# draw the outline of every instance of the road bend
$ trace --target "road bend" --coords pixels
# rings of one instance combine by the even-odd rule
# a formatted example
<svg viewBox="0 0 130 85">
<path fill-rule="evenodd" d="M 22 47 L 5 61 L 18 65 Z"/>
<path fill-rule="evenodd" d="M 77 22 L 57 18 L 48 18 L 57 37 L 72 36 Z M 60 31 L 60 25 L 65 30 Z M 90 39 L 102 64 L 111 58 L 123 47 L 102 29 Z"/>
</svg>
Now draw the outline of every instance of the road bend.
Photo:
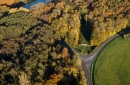
<svg viewBox="0 0 130 85">
<path fill-rule="evenodd" d="M 89 83 L 88 85 L 93 85 L 93 81 L 91 79 L 91 68 L 94 61 L 97 57 L 99 53 L 103 50 L 104 47 L 114 39 L 119 36 L 121 36 L 119 34 L 115 34 L 115 35 L 106 40 L 105 42 L 100 45 L 96 51 L 89 55 L 80 55 L 81 58 L 86 65 L 86 66 L 88 70 L 87 74 L 88 72 L 87 76 L 88 74 L 89 79 L 88 77 Z"/>
<path fill-rule="evenodd" d="M 91 74 L 90 76 L 91 72 L 90 73 L 92 65 L 92 64 L 97 57 L 99 53 L 103 50 L 104 47 L 114 39 L 119 36 L 121 36 L 119 34 L 115 34 L 115 35 L 111 37 L 101 44 L 96 51 L 89 55 L 81 55 L 77 54 L 79 55 L 81 60 L 82 60 L 82 68 L 85 73 L 85 77 L 87 78 L 87 85 L 93 85 L 93 83 L 91 79 Z M 78 53 L 70 46 L 69 46 L 75 55 L 76 54 Z"/>
<path fill-rule="evenodd" d="M 102 51 L 105 46 L 117 37 L 124 35 L 123 34 L 128 32 L 129 30 L 130 32 L 130 29 L 127 29 L 122 31 L 117 34 L 116 34 L 108 39 L 100 45 L 96 51 L 91 54 L 87 55 L 79 55 L 73 48 L 63 41 L 61 41 L 61 43 L 68 47 L 69 52 L 73 53 L 74 54 L 78 55 L 78 58 L 79 56 L 82 61 L 81 66 L 82 64 L 82 68 L 84 72 L 85 78 L 86 76 L 87 82 L 86 80 L 87 85 L 93 85 L 93 81 L 91 79 L 90 74 L 92 73 L 90 73 L 92 65 L 92 64 L 97 57 L 100 52 Z"/>
</svg>

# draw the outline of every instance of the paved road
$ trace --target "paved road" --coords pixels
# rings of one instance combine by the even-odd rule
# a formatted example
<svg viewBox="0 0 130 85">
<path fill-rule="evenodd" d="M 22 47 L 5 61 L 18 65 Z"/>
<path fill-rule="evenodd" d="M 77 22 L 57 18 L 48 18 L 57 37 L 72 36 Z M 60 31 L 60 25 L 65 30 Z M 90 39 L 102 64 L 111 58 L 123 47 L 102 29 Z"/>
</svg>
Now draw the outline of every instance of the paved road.
<svg viewBox="0 0 130 85">
<path fill-rule="evenodd" d="M 115 35 L 106 40 L 105 42 L 101 44 L 95 52 L 89 55 L 80 55 L 82 59 L 84 62 L 92 64 L 94 60 L 103 49 L 104 47 L 114 39 L 119 36 L 121 36 L 119 34 L 115 34 Z"/>
<path fill-rule="evenodd" d="M 72 47 L 68 45 L 69 49 L 76 55 L 78 55 L 78 58 L 79 56 L 82 61 L 81 66 L 82 64 L 82 68 L 84 72 L 84 74 L 87 80 L 86 81 L 87 85 L 91 85 L 91 83 L 90 76 L 88 74 L 90 73 L 88 67 L 87 69 L 87 65 L 81 57 Z"/>
<path fill-rule="evenodd" d="M 107 44 L 117 37 L 121 35 L 117 34 L 115 34 L 115 35 L 106 40 L 105 42 L 101 44 L 95 52 L 89 55 L 80 55 L 70 46 L 68 44 L 69 48 L 74 52 L 72 53 L 79 55 L 81 59 L 82 61 L 82 68 L 85 73 L 85 76 L 87 80 L 86 83 L 87 81 L 87 85 L 92 85 L 93 84 L 90 76 L 91 73 L 90 72 L 91 67 L 93 62 L 96 58 L 98 55 Z"/>
<path fill-rule="evenodd" d="M 80 55 L 81 58 L 86 65 L 86 66 L 88 70 L 88 77 L 89 75 L 88 80 L 91 80 L 88 82 L 91 82 L 87 85 L 93 85 L 93 83 L 91 79 L 90 74 L 91 74 L 90 71 L 92 64 L 97 57 L 98 55 L 103 49 L 107 44 L 117 37 L 121 35 L 118 34 L 116 34 L 110 38 L 100 45 L 97 50 L 93 53 L 89 55 Z"/>
<path fill-rule="evenodd" d="M 69 49 L 69 53 L 71 50 L 71 53 L 79 55 L 80 59 L 81 57 L 82 63 L 82 68 L 85 73 L 85 78 L 86 76 L 87 82 L 86 80 L 87 85 L 93 85 L 93 81 L 91 80 L 90 73 L 91 75 L 90 71 L 92 64 L 97 57 L 100 52 L 102 51 L 105 46 L 117 37 L 121 36 L 125 33 L 129 32 L 130 30 L 130 29 L 125 29 L 127 30 L 124 30 L 120 32 L 117 34 L 116 34 L 108 39 L 100 45 L 96 51 L 91 54 L 87 55 L 80 55 L 70 46 L 64 42 L 61 43 L 65 44 L 66 44 L 66 45 Z"/>
<path fill-rule="evenodd" d="M 96 58 L 97 58 L 99 54 L 108 43 L 109 43 L 117 37 L 122 36 L 123 38 L 123 34 L 130 32 L 130 28 L 126 28 L 128 29 L 125 29 L 111 37 L 101 44 L 96 51 L 91 54 L 87 55 L 80 55 L 81 58 L 86 65 L 86 68 L 89 70 L 85 73 L 87 73 L 87 76 L 86 77 L 88 81 L 89 79 L 88 84 L 89 85 L 93 85 L 93 81 L 91 79 L 90 75 L 91 75 L 90 71 L 92 66 L 92 64 Z M 84 72 L 85 72 L 85 71 L 83 68 Z"/>
</svg>

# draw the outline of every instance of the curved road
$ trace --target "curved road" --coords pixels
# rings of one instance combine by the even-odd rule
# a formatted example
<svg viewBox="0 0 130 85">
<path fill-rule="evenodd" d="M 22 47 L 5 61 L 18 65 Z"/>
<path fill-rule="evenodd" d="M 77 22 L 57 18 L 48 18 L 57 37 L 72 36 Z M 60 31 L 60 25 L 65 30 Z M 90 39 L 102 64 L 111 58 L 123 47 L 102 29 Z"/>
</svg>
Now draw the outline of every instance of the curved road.
<svg viewBox="0 0 130 85">
<path fill-rule="evenodd" d="M 85 64 L 86 64 L 86 66 L 88 70 L 88 74 L 89 78 L 88 76 L 89 80 L 88 78 L 89 82 L 88 80 L 89 84 L 87 85 L 93 85 L 90 75 L 91 74 L 90 71 L 92 64 L 97 57 L 99 53 L 103 50 L 104 47 L 114 39 L 119 36 L 121 36 L 119 34 L 115 34 L 115 35 L 106 40 L 105 42 L 101 44 L 95 52 L 89 55 L 80 55 L 80 56 Z"/>
<path fill-rule="evenodd" d="M 72 47 L 67 44 L 66 47 L 67 45 L 70 51 L 71 49 L 72 53 L 73 53 L 79 57 L 80 57 L 80 58 L 82 61 L 81 66 L 82 64 L 82 68 L 84 72 L 84 76 L 85 76 L 87 80 L 86 81 L 87 85 L 91 85 L 91 84 L 90 80 L 91 82 L 89 74 L 90 72 L 87 67 L 86 63 L 84 61 L 81 57 L 82 56 L 78 54 Z"/>
<path fill-rule="evenodd" d="M 84 74 L 87 80 L 87 82 L 86 80 L 87 85 L 93 85 L 90 75 L 91 74 L 90 71 L 93 61 L 95 60 L 98 55 L 103 49 L 107 44 L 117 37 L 121 36 L 119 34 L 115 34 L 115 35 L 111 37 L 101 44 L 95 52 L 89 55 L 79 55 L 72 47 L 67 44 L 67 45 L 72 52 L 77 55 L 81 57 L 80 58 L 82 61 L 82 68 L 85 73 L 86 74 Z"/>
<path fill-rule="evenodd" d="M 69 52 L 73 53 L 79 56 L 82 61 L 82 68 L 85 73 L 84 74 L 87 80 L 87 82 L 86 80 L 87 85 L 92 85 L 92 81 L 90 75 L 90 70 L 93 62 L 96 58 L 97 56 L 107 44 L 117 37 L 121 35 L 117 34 L 115 34 L 115 35 L 111 37 L 101 44 L 95 52 L 89 55 L 79 55 L 73 48 L 63 41 L 62 44 L 63 44 L 69 48 Z"/>
</svg>

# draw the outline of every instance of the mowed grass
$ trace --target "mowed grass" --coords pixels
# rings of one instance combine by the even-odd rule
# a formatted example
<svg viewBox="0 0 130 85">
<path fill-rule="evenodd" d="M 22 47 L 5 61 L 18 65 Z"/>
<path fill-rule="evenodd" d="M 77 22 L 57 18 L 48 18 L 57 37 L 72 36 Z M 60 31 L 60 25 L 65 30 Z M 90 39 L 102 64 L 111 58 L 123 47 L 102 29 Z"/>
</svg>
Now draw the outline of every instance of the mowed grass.
<svg viewBox="0 0 130 85">
<path fill-rule="evenodd" d="M 130 41 L 126 39 L 124 39 L 120 37 L 118 37 L 105 47 L 98 57 L 93 68 L 94 70 L 93 79 L 94 85 L 130 85 Z"/>
</svg>

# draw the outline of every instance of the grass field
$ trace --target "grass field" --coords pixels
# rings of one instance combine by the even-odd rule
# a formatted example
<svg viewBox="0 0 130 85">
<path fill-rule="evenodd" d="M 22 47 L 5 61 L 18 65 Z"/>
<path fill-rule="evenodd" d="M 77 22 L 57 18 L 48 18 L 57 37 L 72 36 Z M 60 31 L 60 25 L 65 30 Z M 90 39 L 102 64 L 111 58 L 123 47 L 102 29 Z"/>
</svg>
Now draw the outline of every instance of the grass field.
<svg viewBox="0 0 130 85">
<path fill-rule="evenodd" d="M 123 39 L 120 37 L 114 40 L 109 44 L 108 44 L 105 48 L 100 54 L 97 59 L 95 64 L 93 68 L 94 71 L 93 76 L 94 85 L 130 85 L 130 41 L 125 39 Z"/>
<path fill-rule="evenodd" d="M 79 54 L 83 54 L 87 53 L 87 54 L 91 52 L 91 47 L 89 46 L 78 46 L 76 49 L 76 50 Z"/>
</svg>

